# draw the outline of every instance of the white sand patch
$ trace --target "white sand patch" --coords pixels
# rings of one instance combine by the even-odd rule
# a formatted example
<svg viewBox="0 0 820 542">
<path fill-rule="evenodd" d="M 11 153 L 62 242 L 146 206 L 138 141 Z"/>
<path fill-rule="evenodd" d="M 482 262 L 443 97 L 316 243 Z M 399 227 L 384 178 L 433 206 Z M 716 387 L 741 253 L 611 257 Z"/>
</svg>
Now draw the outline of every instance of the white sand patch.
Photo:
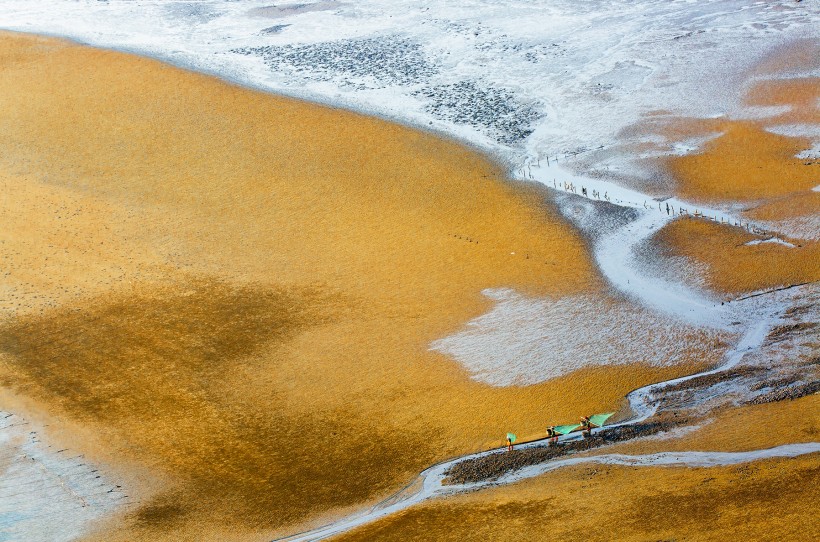
<svg viewBox="0 0 820 542">
<path fill-rule="evenodd" d="M 73 540 L 89 530 L 93 522 L 126 503 L 127 498 L 119 487 L 109 481 L 81 456 L 68 450 L 58 448 L 40 440 L 40 432 L 28 422 L 16 415 L 0 412 L 0 541 L 50 541 L 55 542 Z"/>
<path fill-rule="evenodd" d="M 778 232 L 792 239 L 798 239 L 815 241 L 820 239 L 820 215 L 815 214 L 811 215 L 790 218 L 778 221 L 761 222 L 762 226 L 769 230 Z"/>
<path fill-rule="evenodd" d="M 642 363 L 659 366 L 684 362 L 693 351 L 712 348 L 702 343 L 729 336 L 715 331 L 703 331 L 623 302 L 602 300 L 597 297 L 586 295 L 557 298 L 527 298 L 510 289 L 492 289 L 483 293 L 497 303 L 490 312 L 469 322 L 463 331 L 434 342 L 430 348 L 453 357 L 465 366 L 475 380 L 498 386 L 535 384 L 590 366 Z"/>
<path fill-rule="evenodd" d="M 747 106 L 734 114 L 734 118 L 740 120 L 760 120 L 786 114 L 792 110 L 792 106 L 787 104 L 782 105 L 768 106 Z"/>
<path fill-rule="evenodd" d="M 809 149 L 801 151 L 794 156 L 799 159 L 816 160 L 820 159 L 820 140 Z M 814 191 L 820 191 L 820 185 L 816 186 L 818 187 L 813 188 Z"/>
<path fill-rule="evenodd" d="M 271 19 L 288 17 L 311 12 L 331 10 L 340 7 L 340 2 L 332 1 L 322 1 L 311 3 L 294 3 L 263 6 L 254 8 L 248 11 L 248 15 L 260 17 L 271 18 Z"/>
<path fill-rule="evenodd" d="M 772 133 L 789 137 L 802 137 L 816 139 L 820 139 L 820 125 L 816 124 L 803 123 L 799 124 L 783 124 L 770 126 L 766 127 L 766 130 Z"/>
<path fill-rule="evenodd" d="M 767 243 L 779 244 L 791 248 L 795 248 L 795 245 L 784 240 L 776 237 L 773 237 L 765 239 L 756 239 L 743 244 L 747 246 L 752 246 Z"/>
<path fill-rule="evenodd" d="M 660 432 L 656 434 L 641 438 L 640 440 L 647 441 L 665 441 L 678 439 L 701 430 L 712 423 L 712 420 L 708 420 L 697 424 L 679 426 L 667 431 Z"/>
</svg>

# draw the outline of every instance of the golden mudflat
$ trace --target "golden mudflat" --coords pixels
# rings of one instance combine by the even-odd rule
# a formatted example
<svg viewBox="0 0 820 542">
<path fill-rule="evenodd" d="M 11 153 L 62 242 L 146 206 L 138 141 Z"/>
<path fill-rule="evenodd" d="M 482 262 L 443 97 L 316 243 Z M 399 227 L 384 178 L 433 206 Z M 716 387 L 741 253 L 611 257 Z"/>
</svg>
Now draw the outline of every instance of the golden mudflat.
<svg viewBox="0 0 820 542">
<path fill-rule="evenodd" d="M 799 154 L 813 147 L 814 142 L 804 127 L 820 123 L 820 78 L 796 74 L 807 73 L 817 66 L 817 44 L 803 40 L 775 50 L 746 75 L 747 84 L 742 97 L 743 105 L 753 108 L 751 118 L 683 118 L 663 112 L 655 112 L 647 115 L 642 122 L 624 131 L 625 135 L 643 135 L 661 138 L 662 144 L 646 142 L 641 145 L 652 151 L 663 153 L 675 142 L 697 142 L 699 150 L 688 155 L 666 157 L 659 165 L 672 178 L 674 192 L 683 199 L 702 204 L 741 202 L 747 206 L 746 211 L 759 207 L 775 206 L 768 209 L 769 220 L 777 220 L 780 200 L 800 201 L 799 206 L 813 205 L 811 211 L 818 212 L 817 206 L 812 204 L 811 189 L 818 185 L 820 177 L 820 161 L 808 158 L 797 158 Z"/>
<path fill-rule="evenodd" d="M 702 152 L 668 159 L 669 167 L 678 184 L 677 192 L 684 199 L 697 202 L 734 201 L 753 201 L 788 195 L 793 193 L 811 190 L 817 183 L 819 165 L 806 165 L 806 161 L 795 157 L 800 152 L 811 147 L 811 139 L 785 136 L 768 132 L 759 122 L 726 120 L 715 127 L 722 135 L 704 145 Z M 815 90 L 820 87 L 815 81 Z"/>
<path fill-rule="evenodd" d="M 693 367 L 649 368 L 640 365 L 589 369 L 533 387 L 494 388 L 474 382 L 456 362 L 428 350 L 431 342 L 454 331 L 489 307 L 481 290 L 505 285 L 529 294 L 559 296 L 604 290 L 584 243 L 531 186 L 510 184 L 497 166 L 471 150 L 427 134 L 368 117 L 255 92 L 143 58 L 42 38 L 5 34 L 0 36 L 0 221 L 0 255 L 4 263 L 0 292 L 0 377 L 3 405 L 22 406 L 57 428 L 61 441 L 126 474 L 141 505 L 114 519 L 98 536 L 100 540 L 263 540 L 370 502 L 395 490 L 434 460 L 496 445 L 507 430 L 539 436 L 547 422 L 618 407 L 625 393 L 640 385 L 690 372 Z"/>
<path fill-rule="evenodd" d="M 707 285 L 710 289 L 725 295 L 734 296 L 747 292 L 820 280 L 820 243 L 804 241 L 793 247 L 771 242 L 760 243 L 760 237 L 753 235 L 738 227 L 729 227 L 705 220 L 682 218 L 669 223 L 653 236 L 653 240 L 665 255 L 685 258 L 696 269 L 701 270 Z"/>
<path fill-rule="evenodd" d="M 697 430 L 672 438 L 651 438 L 622 443 L 591 454 L 606 453 L 643 454 L 665 451 L 714 451 L 737 452 L 764 449 L 794 443 L 817 442 L 820 435 L 820 396 L 816 394 L 793 400 L 786 400 L 757 405 L 732 406 L 723 408 L 708 419 L 695 423 Z"/>
<path fill-rule="evenodd" d="M 728 537 L 753 540 L 783 539 L 805 541 L 816 540 L 820 533 L 816 523 L 809 520 L 820 497 L 820 465 L 816 454 L 794 459 L 778 459 L 725 467 L 700 468 L 636 467 L 595 465 L 570 467 L 516 484 L 424 504 L 339 537 L 343 541 L 374 540 L 615 540 L 634 541 L 659 540 L 724 540 Z"/>
<path fill-rule="evenodd" d="M 667 115 L 653 116 L 633 129 L 640 133 L 661 135 L 666 141 L 682 141 L 712 137 L 696 153 L 665 159 L 663 165 L 675 180 L 675 193 L 695 204 L 695 212 L 698 203 L 742 203 L 739 215 L 768 229 L 777 229 L 802 238 L 793 240 L 794 248 L 775 243 L 766 243 L 740 229 L 697 220 L 677 220 L 664 227 L 655 237 L 656 244 L 665 255 L 684 257 L 703 278 L 710 289 L 727 296 L 734 296 L 750 291 L 820 280 L 820 248 L 812 225 L 820 209 L 820 194 L 813 190 L 820 182 L 820 161 L 796 156 L 814 145 L 812 138 L 781 135 L 770 130 L 789 132 L 791 126 L 817 125 L 820 121 L 820 79 L 792 75 L 815 67 L 817 44 L 801 41 L 774 51 L 760 62 L 748 76 L 749 83 L 743 98 L 745 105 L 772 109 L 756 120 L 721 118 L 686 119 Z"/>
</svg>

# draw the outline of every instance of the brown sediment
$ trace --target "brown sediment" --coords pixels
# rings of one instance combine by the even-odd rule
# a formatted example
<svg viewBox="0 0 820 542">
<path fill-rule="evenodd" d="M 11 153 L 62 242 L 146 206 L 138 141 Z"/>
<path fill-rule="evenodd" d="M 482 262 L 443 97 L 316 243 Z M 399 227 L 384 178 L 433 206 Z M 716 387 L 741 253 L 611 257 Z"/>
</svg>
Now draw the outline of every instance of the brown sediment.
<svg viewBox="0 0 820 542">
<path fill-rule="evenodd" d="M 796 334 L 802 334 L 813 329 L 819 325 L 814 322 L 798 322 L 788 324 L 778 325 L 771 329 L 766 338 L 765 344 L 767 345 L 789 339 Z"/>
<path fill-rule="evenodd" d="M 641 365 L 591 368 L 533 387 L 494 388 L 473 382 L 455 362 L 428 349 L 430 342 L 452 332 L 489 307 L 480 290 L 505 285 L 529 294 L 558 296 L 604 291 L 584 243 L 531 186 L 508 183 L 499 167 L 463 146 L 377 119 L 255 92 L 143 58 L 49 39 L 0 34 L 0 164 L 3 272 L 0 371 L 4 404 L 24 405 L 74 432 L 59 436 L 96 459 L 135 473 L 142 504 L 114 521 L 97 538 L 108 540 L 261 539 L 387 495 L 435 460 L 493 446 L 507 430 L 539 435 L 548 421 L 614 407 L 634 387 L 684 374 L 715 360 L 706 358 L 686 366 L 654 368 Z"/>
<path fill-rule="evenodd" d="M 751 366 L 740 366 L 724 371 L 698 376 L 673 384 L 664 386 L 663 388 L 664 392 L 673 392 L 689 390 L 707 387 L 724 381 L 741 377 L 745 377 L 758 376 L 767 373 L 768 369 L 763 367 Z"/>
<path fill-rule="evenodd" d="M 816 68 L 820 54 L 820 46 L 816 39 L 808 38 L 792 41 L 777 47 L 768 54 L 755 66 L 750 75 L 755 76 L 778 76 L 811 71 Z"/>
<path fill-rule="evenodd" d="M 730 536 L 758 540 L 770 533 L 791 540 L 815 540 L 820 531 L 805 518 L 811 517 L 820 494 L 820 458 L 815 454 L 804 457 L 768 460 L 733 466 L 705 468 L 635 467 L 596 465 L 569 467 L 518 483 L 426 503 L 337 537 L 346 542 L 365 540 L 620 540 L 631 541 L 660 540 L 711 540 Z"/>
<path fill-rule="evenodd" d="M 751 246 L 746 243 L 761 239 L 740 228 L 730 227 L 705 220 L 682 218 L 669 223 L 653 236 L 652 241 L 666 255 L 683 257 L 693 264 L 693 268 L 702 270 L 706 283 L 710 289 L 725 295 L 733 295 L 792 284 L 820 281 L 820 266 L 816 265 L 820 257 L 820 242 L 802 242 L 800 246 L 790 247 L 777 243 L 759 243 Z"/>
<path fill-rule="evenodd" d="M 785 387 L 777 387 L 786 384 L 792 384 L 784 379 L 781 381 L 769 382 L 763 383 L 769 387 L 777 388 L 758 396 L 746 403 L 755 405 L 790 400 L 790 401 L 815 394 L 820 390 L 820 380 L 815 380 L 806 383 Z"/>
</svg>

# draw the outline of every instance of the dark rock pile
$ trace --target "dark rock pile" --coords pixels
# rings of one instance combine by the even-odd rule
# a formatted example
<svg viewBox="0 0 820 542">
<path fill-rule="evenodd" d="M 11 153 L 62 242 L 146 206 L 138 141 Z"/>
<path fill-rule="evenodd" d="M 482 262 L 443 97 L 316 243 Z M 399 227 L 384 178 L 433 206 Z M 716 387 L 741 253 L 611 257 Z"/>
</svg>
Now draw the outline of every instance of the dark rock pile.
<svg viewBox="0 0 820 542">
<path fill-rule="evenodd" d="M 299 73 L 313 81 L 326 81 L 333 80 L 343 85 L 351 85 L 358 88 L 381 88 L 393 85 L 416 85 L 422 83 L 438 72 L 438 68 L 428 60 L 419 42 L 397 36 L 384 36 L 341 40 L 311 44 L 252 47 L 235 49 L 231 52 L 247 55 L 260 55 L 271 70 L 288 72 L 292 74 Z"/>
<path fill-rule="evenodd" d="M 741 366 L 729 370 L 696 377 L 674 384 L 669 385 L 662 388 L 661 392 L 675 392 L 702 388 L 737 378 L 759 375 L 768 371 L 768 369 L 762 367 L 748 366 Z"/>
<path fill-rule="evenodd" d="M 759 391 L 768 388 L 776 389 L 786 387 L 797 382 L 800 378 L 799 374 L 793 374 L 788 376 L 772 380 L 766 380 L 755 383 L 749 387 L 749 391 Z"/>
<path fill-rule="evenodd" d="M 502 451 L 471 459 L 467 459 L 452 466 L 445 473 L 444 484 L 464 484 L 496 479 L 501 476 L 528 466 L 536 465 L 560 457 L 614 443 L 628 440 L 641 436 L 646 436 L 668 430 L 686 421 L 682 418 L 678 419 L 670 419 L 627 425 L 604 429 L 580 440 L 549 446 L 547 444 L 510 451 Z"/>
<path fill-rule="evenodd" d="M 801 385 L 776 389 L 770 392 L 762 394 L 747 402 L 747 404 L 762 404 L 786 400 L 792 400 L 817 393 L 820 389 L 820 381 L 815 380 Z"/>
<path fill-rule="evenodd" d="M 813 322 L 800 322 L 776 326 L 771 330 L 766 339 L 766 345 L 770 345 L 787 339 L 794 334 L 805 332 L 815 328 L 817 324 Z"/>
<path fill-rule="evenodd" d="M 468 125 L 486 133 L 501 143 L 511 144 L 527 138 L 533 131 L 529 126 L 542 116 L 534 106 L 517 101 L 512 93 L 506 89 L 489 86 L 475 81 L 466 80 L 451 84 L 443 84 L 425 88 L 414 92 L 414 96 L 426 98 L 426 110 L 437 118 L 459 124 Z"/>
</svg>

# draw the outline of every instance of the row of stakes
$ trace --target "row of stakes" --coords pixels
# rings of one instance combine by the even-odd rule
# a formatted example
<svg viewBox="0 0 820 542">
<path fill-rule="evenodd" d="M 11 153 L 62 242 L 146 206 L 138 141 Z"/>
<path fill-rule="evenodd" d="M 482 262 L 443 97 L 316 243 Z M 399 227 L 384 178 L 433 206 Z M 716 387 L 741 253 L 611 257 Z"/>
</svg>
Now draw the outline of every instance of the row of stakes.
<svg viewBox="0 0 820 542">
<path fill-rule="evenodd" d="M 677 212 L 673 206 L 666 203 L 666 211 L 667 215 L 673 215 L 684 216 L 703 219 L 744 228 L 749 232 L 759 235 L 766 235 L 769 233 L 759 228 L 748 222 L 744 223 L 740 220 L 729 221 L 724 216 L 719 219 L 717 215 L 711 216 L 701 212 L 696 209 L 691 215 L 687 208 L 679 206 Z M 606 191 L 602 196 L 599 191 L 595 190 L 588 192 L 587 188 L 581 187 L 581 196 L 611 202 L 612 200 Z M 560 186 L 554 178 L 553 183 L 555 189 L 562 189 L 578 195 L 576 184 L 569 182 L 562 182 Z M 662 201 L 658 201 L 658 206 L 659 212 L 663 213 L 664 209 L 662 205 Z M 646 200 L 642 204 L 645 209 L 650 209 L 654 207 L 648 204 Z M 634 202 L 627 202 L 636 205 L 638 204 Z M 617 204 L 622 201 L 616 199 Z"/>
<path fill-rule="evenodd" d="M 668 215 L 673 215 L 686 216 L 719 222 L 717 216 L 710 216 L 700 212 L 696 209 L 691 215 L 686 208 L 679 207 L 677 213 L 673 207 L 667 204 L 666 211 Z M 745 224 L 740 220 L 729 221 L 724 217 L 720 217 L 720 223 L 732 225 L 746 229 L 748 232 L 760 235 L 767 235 L 767 232 L 747 222 Z M 534 179 L 530 167 L 530 163 L 525 166 L 517 170 L 525 178 Z M 593 190 L 591 193 L 593 198 L 604 200 L 611 202 L 611 199 L 605 191 L 603 198 L 598 190 Z M 577 194 L 577 187 L 572 183 L 562 182 L 564 190 Z M 565 155 L 565 160 L 570 155 L 574 157 L 581 153 L 604 148 L 603 144 L 599 147 Z M 546 160 L 548 168 L 553 163 L 558 164 L 558 157 L 557 155 L 551 159 L 547 155 Z M 587 189 L 581 186 L 581 195 L 589 198 Z M 642 205 L 646 209 L 652 208 L 645 200 Z M 660 213 L 664 210 L 659 200 L 658 206 Z M 535 163 L 536 167 L 540 167 L 540 157 Z M 559 188 L 557 181 L 553 180 L 554 188 Z"/>
</svg>

